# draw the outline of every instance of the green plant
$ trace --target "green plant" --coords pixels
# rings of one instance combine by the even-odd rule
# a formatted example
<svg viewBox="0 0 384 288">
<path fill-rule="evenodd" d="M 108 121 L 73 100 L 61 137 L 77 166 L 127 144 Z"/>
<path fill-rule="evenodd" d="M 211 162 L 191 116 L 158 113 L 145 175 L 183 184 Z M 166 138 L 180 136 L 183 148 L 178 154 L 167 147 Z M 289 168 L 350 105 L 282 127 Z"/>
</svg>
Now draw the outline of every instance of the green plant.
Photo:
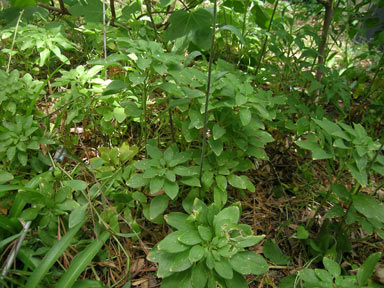
<svg viewBox="0 0 384 288">
<path fill-rule="evenodd" d="M 377 263 L 381 257 L 381 253 L 375 253 L 370 255 L 357 271 L 356 275 L 342 275 L 342 269 L 338 263 L 329 258 L 324 257 L 322 262 L 325 268 L 326 269 L 304 269 L 299 271 L 298 276 L 302 281 L 303 285 L 299 287 L 322 287 L 326 288 L 331 287 L 341 288 L 358 287 L 382 287 L 370 279 L 371 276 Z"/>
<path fill-rule="evenodd" d="M 238 203 L 221 210 L 214 204 L 207 206 L 198 198 L 194 202 L 193 211 L 191 215 L 178 212 L 171 213 L 165 216 L 167 223 L 177 230 L 168 235 L 153 248 L 148 256 L 148 260 L 159 263 L 158 276 L 163 278 L 162 287 L 232 287 L 248 287 L 246 281 L 242 275 L 253 274 L 260 275 L 268 272 L 268 265 L 262 256 L 250 251 L 246 251 L 245 248 L 258 244 L 265 236 L 254 236 L 250 226 L 243 224 L 238 224 L 241 213 L 241 207 Z"/>
<path fill-rule="evenodd" d="M 153 139 L 148 141 L 147 147 L 147 152 L 151 159 L 146 159 L 139 161 L 135 164 L 135 167 L 144 173 L 135 173 L 128 181 L 127 184 L 132 188 L 138 188 L 149 185 L 149 191 L 150 195 L 157 195 L 151 201 L 149 207 L 148 219 L 153 220 L 159 217 L 168 207 L 169 200 L 175 200 L 179 194 L 179 182 L 192 187 L 199 187 L 200 183 L 198 177 L 198 166 L 182 165 L 192 161 L 192 151 L 188 152 L 179 152 L 179 151 L 176 145 L 172 145 L 163 152 L 158 148 L 156 143 Z"/>
</svg>

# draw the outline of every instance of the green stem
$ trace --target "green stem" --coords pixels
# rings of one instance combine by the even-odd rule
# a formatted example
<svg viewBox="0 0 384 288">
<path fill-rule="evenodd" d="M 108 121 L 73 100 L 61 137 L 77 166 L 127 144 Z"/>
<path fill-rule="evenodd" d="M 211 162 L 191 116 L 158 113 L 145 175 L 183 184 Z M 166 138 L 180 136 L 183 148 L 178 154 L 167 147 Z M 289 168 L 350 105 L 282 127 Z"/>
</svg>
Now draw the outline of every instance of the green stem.
<svg viewBox="0 0 384 288">
<path fill-rule="evenodd" d="M 208 73 L 207 88 L 205 98 L 205 111 L 204 116 L 203 135 L 202 148 L 200 162 L 199 180 L 200 182 L 199 196 L 201 197 L 202 186 L 202 174 L 205 155 L 207 132 L 208 110 L 209 100 L 211 81 L 212 67 L 214 55 L 214 50 L 215 34 L 216 28 L 217 6 L 217 0 L 215 0 L 214 3 L 213 19 L 212 32 L 211 42 L 210 49 L 209 65 L 208 69 Z"/>
<path fill-rule="evenodd" d="M 262 60 L 265 52 L 268 39 L 268 34 L 270 31 L 272 24 L 275 13 L 279 2 L 279 0 L 276 0 L 274 7 L 269 24 L 262 48 L 261 52 L 257 66 L 255 73 L 255 76 L 257 76 L 259 71 Z"/>
<path fill-rule="evenodd" d="M 9 55 L 7 67 L 6 71 L 8 74 L 10 67 L 11 60 L 12 56 L 12 53 L 14 46 L 18 29 L 20 21 L 24 11 L 24 8 L 20 13 L 20 14 L 17 21 L 13 38 L 12 42 L 11 47 L 10 55 Z"/>
</svg>

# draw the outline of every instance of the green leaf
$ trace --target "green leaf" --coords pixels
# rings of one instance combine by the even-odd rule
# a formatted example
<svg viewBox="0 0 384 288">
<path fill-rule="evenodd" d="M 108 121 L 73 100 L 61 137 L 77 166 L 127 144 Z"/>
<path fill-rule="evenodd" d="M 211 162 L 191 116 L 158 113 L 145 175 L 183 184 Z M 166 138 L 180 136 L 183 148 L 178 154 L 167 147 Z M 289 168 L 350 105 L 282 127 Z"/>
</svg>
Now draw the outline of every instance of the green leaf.
<svg viewBox="0 0 384 288">
<path fill-rule="evenodd" d="M 221 127 L 220 125 L 216 123 L 213 127 L 212 131 L 213 135 L 213 139 L 216 140 L 222 137 L 226 132 L 225 128 Z"/>
<path fill-rule="evenodd" d="M 13 6 L 11 7 L 16 7 L 23 8 L 29 6 L 35 6 L 36 4 L 36 0 L 11 0 L 10 3 Z"/>
<path fill-rule="evenodd" d="M 236 35 L 239 39 L 241 41 L 242 45 L 245 45 L 245 41 L 242 34 L 241 33 L 237 28 L 231 25 L 225 25 L 219 28 L 221 29 L 218 30 L 225 30 L 230 31 Z"/>
<path fill-rule="evenodd" d="M 191 267 L 193 265 L 192 264 L 189 260 L 188 256 L 190 251 L 188 250 L 182 252 L 174 254 L 171 254 L 171 265 L 169 271 L 172 272 L 179 272 L 184 271 Z"/>
<path fill-rule="evenodd" d="M 213 234 L 211 228 L 207 226 L 199 225 L 198 228 L 199 233 L 201 238 L 205 241 L 207 242 L 211 241 Z"/>
<path fill-rule="evenodd" d="M 364 215 L 365 217 L 374 219 L 382 223 L 384 223 L 384 205 L 382 205 L 380 201 L 371 196 L 360 193 L 359 194 L 352 197 L 353 201 L 353 205 L 357 211 Z"/>
<path fill-rule="evenodd" d="M 230 259 L 230 263 L 233 269 L 241 274 L 245 275 L 250 274 L 260 275 L 266 273 L 268 270 L 268 265 L 267 263 L 262 256 L 250 251 L 244 251 L 238 253 Z"/>
<path fill-rule="evenodd" d="M 174 0 L 161 0 L 160 3 L 161 6 L 166 7 L 170 5 L 172 3 L 173 3 Z"/>
<path fill-rule="evenodd" d="M 46 275 L 49 270 L 55 263 L 59 257 L 63 255 L 64 252 L 72 241 L 74 237 L 83 225 L 85 221 L 82 221 L 75 226 L 69 229 L 65 235 L 51 247 L 42 260 L 39 264 L 38 269 L 35 269 L 31 275 L 28 279 L 25 287 L 29 287 L 32 288 L 37 287 L 40 282 Z"/>
<path fill-rule="evenodd" d="M 163 158 L 163 152 L 155 145 L 151 144 L 147 144 L 146 146 L 147 152 L 150 157 L 154 159 L 159 159 Z"/>
<path fill-rule="evenodd" d="M 14 146 L 10 147 L 9 147 L 6 153 L 7 153 L 7 157 L 8 161 L 12 161 L 14 158 L 16 154 L 16 147 Z"/>
<path fill-rule="evenodd" d="M 200 182 L 199 178 L 195 177 L 183 177 L 180 181 L 184 184 L 188 186 L 195 187 L 200 187 Z"/>
<path fill-rule="evenodd" d="M 272 240 L 269 239 L 264 243 L 263 248 L 263 255 L 274 263 L 278 265 L 288 265 L 290 261 L 290 257 L 283 254 L 281 250 Z"/>
<path fill-rule="evenodd" d="M 114 107 L 113 114 L 115 118 L 118 122 L 119 123 L 121 123 L 126 119 L 127 115 L 125 113 L 125 109 L 121 107 L 116 107 L 115 109 Z"/>
<path fill-rule="evenodd" d="M 27 153 L 23 152 L 18 152 L 17 157 L 22 166 L 26 166 L 27 165 L 28 157 Z"/>
<path fill-rule="evenodd" d="M 23 211 L 20 216 L 24 221 L 31 221 L 33 220 L 37 217 L 40 210 L 39 208 L 28 208 L 24 210 Z"/>
<path fill-rule="evenodd" d="M 80 4 L 80 3 L 70 7 L 69 12 L 74 16 L 83 16 L 85 21 L 88 22 L 102 22 L 103 8 L 101 1 L 97 0 L 85 0 L 81 2 L 85 5 Z"/>
<path fill-rule="evenodd" d="M 232 174 L 227 177 L 229 184 L 236 188 L 242 189 L 246 189 L 247 188 L 245 183 L 241 177 L 234 174 Z"/>
<path fill-rule="evenodd" d="M 216 175 L 216 182 L 217 186 L 221 189 L 219 190 L 225 191 L 227 187 L 227 181 L 226 177 L 222 175 L 218 175 L 217 177 Z"/>
<path fill-rule="evenodd" d="M 0 184 L 3 184 L 10 181 L 14 179 L 14 176 L 10 173 L 6 171 L 2 171 L 4 170 L 0 171 Z"/>
<path fill-rule="evenodd" d="M 205 266 L 203 262 L 199 262 L 194 265 L 192 269 L 192 283 L 194 288 L 205 288 L 208 278 L 208 271 Z"/>
<path fill-rule="evenodd" d="M 163 177 L 157 176 L 156 177 L 151 179 L 150 182 L 150 193 L 153 194 L 157 193 L 163 187 L 165 180 Z"/>
<path fill-rule="evenodd" d="M 143 175 L 144 174 L 135 174 L 128 180 L 127 185 L 130 187 L 135 189 L 138 188 L 142 187 L 148 184 L 149 180 L 144 178 Z"/>
<path fill-rule="evenodd" d="M 332 184 L 331 186 L 331 190 L 343 201 L 348 201 L 349 197 L 350 194 L 348 190 L 345 186 L 346 185 L 340 184 Z"/>
<path fill-rule="evenodd" d="M 186 250 L 190 248 L 190 247 L 181 243 L 178 239 L 184 232 L 185 231 L 177 231 L 168 235 L 162 240 L 158 243 L 158 250 L 170 253 L 178 253 Z"/>
<path fill-rule="evenodd" d="M 222 140 L 214 140 L 213 138 L 209 138 L 208 141 L 209 145 L 214 153 L 217 155 L 215 156 L 220 156 L 223 151 L 223 144 Z"/>
<path fill-rule="evenodd" d="M 198 231 L 196 230 L 187 230 L 189 231 L 184 231 L 178 238 L 179 241 L 184 244 L 192 246 L 198 244 L 202 242 L 202 239 L 201 239 Z"/>
<path fill-rule="evenodd" d="M 175 199 L 178 194 L 179 190 L 179 186 L 177 182 L 172 182 L 168 180 L 165 180 L 164 186 L 164 190 L 167 195 L 173 200 Z"/>
<path fill-rule="evenodd" d="M 218 274 L 219 275 L 225 279 L 232 279 L 233 277 L 233 271 L 231 266 L 228 261 L 222 260 L 224 261 L 216 262 L 214 264 L 214 268 L 215 270 Z"/>
<path fill-rule="evenodd" d="M 372 274 L 379 259 L 381 258 L 382 254 L 378 252 L 370 255 L 359 269 L 356 276 L 357 276 L 358 283 L 361 287 L 367 284 L 369 278 Z"/>
<path fill-rule="evenodd" d="M 242 108 L 239 113 L 240 115 L 240 119 L 243 126 L 247 126 L 251 121 L 252 117 L 251 111 L 248 109 Z"/>
<path fill-rule="evenodd" d="M 77 208 L 72 211 L 69 217 L 69 225 L 68 223 L 69 228 L 72 228 L 76 226 L 80 223 L 84 221 L 86 214 L 87 209 L 88 207 L 88 203 L 85 205 L 81 206 Z"/>
<path fill-rule="evenodd" d="M 199 245 L 196 245 L 192 247 L 189 253 L 189 259 L 192 263 L 200 261 L 203 257 L 205 253 L 205 251 L 203 247 Z"/>
<path fill-rule="evenodd" d="M 169 200 L 168 196 L 164 195 L 160 195 L 153 198 L 150 204 L 149 211 L 150 218 L 153 219 L 157 218 L 160 215 L 166 210 L 168 206 Z"/>
<path fill-rule="evenodd" d="M 323 260 L 323 264 L 326 269 L 335 277 L 339 276 L 341 273 L 341 269 L 339 264 L 331 259 L 326 257 L 324 257 Z"/>
<path fill-rule="evenodd" d="M 319 285 L 320 281 L 317 277 L 314 271 L 315 270 L 309 269 L 304 269 L 299 271 L 299 276 L 301 279 L 309 284 L 315 284 Z"/>
<path fill-rule="evenodd" d="M 194 227 L 195 226 L 191 223 L 188 223 L 187 221 L 188 215 L 184 213 L 178 212 L 174 212 L 164 216 L 165 220 L 167 223 L 169 225 L 177 229 L 178 230 L 184 230 L 193 229 Z"/>
<path fill-rule="evenodd" d="M 81 191 L 86 189 L 87 187 L 87 183 L 81 180 L 69 180 L 64 182 L 65 185 L 70 187 L 74 190 L 77 191 Z"/>
<path fill-rule="evenodd" d="M 210 29 L 212 21 L 212 14 L 206 10 L 201 8 L 199 8 L 191 12 L 183 10 L 180 10 L 173 12 L 169 20 L 170 25 L 168 29 L 166 30 L 165 35 L 165 41 L 171 41 L 184 36 L 188 34 L 193 31 Z"/>
<path fill-rule="evenodd" d="M 297 232 L 295 233 L 295 237 L 298 239 L 308 239 L 309 235 L 309 233 L 305 228 L 304 226 L 299 226 Z"/>
<path fill-rule="evenodd" d="M 105 231 L 100 234 L 98 238 L 94 240 L 72 260 L 71 265 L 55 286 L 57 288 L 68 288 L 72 287 L 76 280 L 100 250 L 106 241 L 107 241 L 111 234 Z"/>
<path fill-rule="evenodd" d="M 233 278 L 231 279 L 226 279 L 225 282 L 228 288 L 247 288 L 249 287 L 247 283 L 247 282 L 242 275 L 236 272 L 233 273 Z"/>
<path fill-rule="evenodd" d="M 192 169 L 191 168 L 191 167 L 178 166 L 174 168 L 173 171 L 176 175 L 183 176 L 193 176 L 199 174 Z"/>
</svg>

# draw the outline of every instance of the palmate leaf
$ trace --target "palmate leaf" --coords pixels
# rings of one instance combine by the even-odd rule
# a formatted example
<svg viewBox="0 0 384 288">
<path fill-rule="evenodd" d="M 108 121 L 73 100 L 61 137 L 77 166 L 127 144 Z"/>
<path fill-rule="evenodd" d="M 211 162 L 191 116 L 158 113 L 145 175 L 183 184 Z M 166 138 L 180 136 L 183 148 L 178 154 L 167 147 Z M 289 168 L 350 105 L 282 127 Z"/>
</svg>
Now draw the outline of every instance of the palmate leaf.
<svg viewBox="0 0 384 288">
<path fill-rule="evenodd" d="M 102 4 L 100 0 L 84 0 L 85 4 L 87 5 L 77 4 L 69 8 L 69 11 L 72 15 L 77 16 L 83 16 L 86 22 L 101 22 L 102 20 Z"/>
<path fill-rule="evenodd" d="M 209 30 L 211 25 L 212 19 L 212 14 L 208 11 L 204 9 L 200 8 L 190 12 L 184 10 L 180 10 L 173 13 L 169 20 L 170 24 L 169 28 L 166 30 L 165 37 L 165 41 L 171 41 L 184 36 L 190 33 L 190 32 L 194 32 L 200 30 Z"/>
<path fill-rule="evenodd" d="M 29 6 L 35 6 L 36 4 L 36 0 L 11 0 L 10 3 L 12 7 L 16 7 L 23 8 Z M 44 2 L 43 0 L 42 2 Z"/>
</svg>

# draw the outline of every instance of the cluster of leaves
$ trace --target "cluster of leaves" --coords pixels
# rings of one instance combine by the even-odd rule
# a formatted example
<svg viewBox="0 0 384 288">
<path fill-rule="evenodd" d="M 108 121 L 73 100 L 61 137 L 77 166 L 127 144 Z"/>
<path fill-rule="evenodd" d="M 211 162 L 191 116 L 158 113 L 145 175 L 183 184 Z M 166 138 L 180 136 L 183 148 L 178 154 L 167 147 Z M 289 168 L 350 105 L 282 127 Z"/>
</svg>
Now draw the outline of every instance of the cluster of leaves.
<svg viewBox="0 0 384 288">
<path fill-rule="evenodd" d="M 254 236 L 250 226 L 243 224 L 238 224 L 241 214 L 241 206 L 235 204 L 221 210 L 214 203 L 207 207 L 201 200 L 196 199 L 193 204 L 191 215 L 178 212 L 171 213 L 165 216 L 166 222 L 178 231 L 169 234 L 153 248 L 148 256 L 148 260 L 159 263 L 158 276 L 163 278 L 162 287 L 203 287 L 248 287 L 246 282 L 242 275 L 253 274 L 259 275 L 268 272 L 268 265 L 262 256 L 250 251 L 246 251 L 244 248 L 258 244 L 265 236 Z"/>
</svg>

